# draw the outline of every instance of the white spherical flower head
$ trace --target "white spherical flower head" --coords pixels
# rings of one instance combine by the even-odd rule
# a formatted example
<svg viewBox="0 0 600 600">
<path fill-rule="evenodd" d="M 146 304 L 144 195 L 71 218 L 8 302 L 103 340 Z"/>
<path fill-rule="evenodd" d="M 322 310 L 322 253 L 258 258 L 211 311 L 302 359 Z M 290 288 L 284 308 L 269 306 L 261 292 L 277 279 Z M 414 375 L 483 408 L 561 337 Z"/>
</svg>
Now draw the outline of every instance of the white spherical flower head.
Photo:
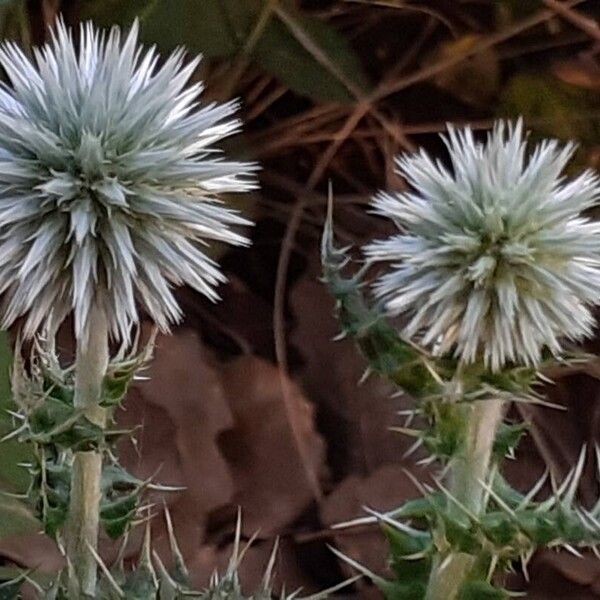
<svg viewBox="0 0 600 600">
<path fill-rule="evenodd" d="M 580 214 L 596 204 L 600 196 L 600 181 L 590 170 L 567 182 L 561 173 L 575 150 L 571 143 L 561 148 L 557 141 L 544 141 L 528 151 L 520 120 L 515 126 L 497 123 L 484 144 L 476 141 L 470 128 L 460 131 L 450 128 L 444 140 L 450 154 L 451 171 L 439 161 L 433 161 L 424 151 L 397 159 L 400 174 L 404 176 L 414 191 L 395 195 L 381 194 L 373 202 L 376 212 L 395 221 L 401 234 L 367 245 L 366 254 L 371 261 L 392 261 L 392 268 L 375 283 L 375 290 L 391 314 L 407 316 L 404 335 L 434 349 L 437 354 L 453 351 L 465 364 L 482 360 L 490 369 L 499 370 L 507 363 L 537 365 L 545 348 L 557 355 L 561 350 L 561 338 L 579 339 L 591 333 L 594 323 L 589 307 L 600 302 L 600 226 Z"/>
<path fill-rule="evenodd" d="M 10 326 L 18 317 L 24 317 L 24 333 L 30 336 L 51 318 L 55 325 L 72 311 L 78 340 L 84 335 L 91 310 L 105 311 L 112 335 L 126 340 L 138 316 L 137 307 L 140 303 L 162 330 L 181 317 L 171 287 L 187 284 L 214 300 L 216 284 L 224 279 L 218 267 L 200 248 L 212 240 L 241 245 L 248 241 L 230 227 L 249 223 L 219 202 L 218 193 L 244 191 L 253 187 L 253 164 L 225 160 L 212 144 L 238 130 L 239 122 L 231 118 L 236 109 L 235 103 L 198 106 L 201 83 L 187 85 L 200 59 L 184 62 L 184 50 L 177 50 L 161 64 L 154 48 L 145 51 L 138 43 L 137 22 L 126 37 L 116 28 L 100 33 L 89 23 L 82 26 L 77 46 L 69 29 L 59 22 L 49 44 L 35 50 L 33 63 L 10 41 L 0 48 L 0 62 L 11 83 L 0 88 L 0 291 L 3 295 L 2 326 Z"/>
</svg>

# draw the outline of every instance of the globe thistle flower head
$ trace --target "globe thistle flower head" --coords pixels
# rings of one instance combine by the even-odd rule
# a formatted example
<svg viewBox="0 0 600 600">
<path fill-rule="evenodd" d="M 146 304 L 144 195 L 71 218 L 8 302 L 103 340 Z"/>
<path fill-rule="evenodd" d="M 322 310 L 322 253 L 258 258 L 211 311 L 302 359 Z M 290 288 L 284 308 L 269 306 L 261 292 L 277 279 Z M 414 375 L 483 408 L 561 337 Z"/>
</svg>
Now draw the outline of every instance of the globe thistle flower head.
<svg viewBox="0 0 600 600">
<path fill-rule="evenodd" d="M 161 63 L 155 49 L 139 46 L 137 22 L 125 37 L 116 26 L 108 32 L 96 30 L 90 22 L 81 26 L 79 44 L 75 44 L 72 32 L 61 21 L 52 33 L 50 43 L 36 50 L 32 61 L 13 43 L 4 43 L 0 49 L 0 62 L 11 83 L 0 88 L 0 291 L 3 295 L 2 324 L 5 328 L 23 316 L 25 336 L 30 336 L 50 319 L 56 324 L 73 312 L 77 339 L 84 337 L 91 309 L 105 311 L 112 335 L 126 340 L 142 306 L 163 331 L 181 315 L 171 287 L 187 284 L 212 299 L 218 298 L 214 287 L 225 278 L 216 264 L 202 249 L 212 241 L 241 245 L 248 241 L 231 227 L 249 223 L 219 201 L 219 193 L 242 192 L 254 187 L 253 164 L 226 160 L 213 146 L 215 142 L 238 131 L 240 123 L 232 117 L 237 108 L 235 103 L 199 105 L 202 83 L 189 83 L 200 59 L 185 62 L 183 50 L 178 50 Z"/>
<path fill-rule="evenodd" d="M 600 226 L 580 214 L 595 205 L 600 197 L 600 179 L 589 170 L 568 182 L 561 174 L 574 152 L 572 143 L 562 147 L 554 140 L 543 141 L 529 151 L 521 121 L 512 126 L 498 121 L 484 144 L 476 140 L 471 129 L 457 130 L 451 127 L 443 139 L 449 152 L 451 169 L 430 158 L 424 151 L 397 159 L 398 173 L 405 177 L 412 190 L 401 194 L 379 194 L 373 201 L 375 212 L 393 220 L 400 233 L 365 246 L 367 260 L 390 262 L 392 268 L 375 282 L 374 289 L 391 315 L 403 315 L 407 321 L 402 333 L 441 354 L 453 351 L 465 364 L 481 360 L 495 371 L 507 363 L 537 365 L 545 348 L 558 355 L 563 339 L 577 340 L 590 334 L 595 322 L 589 308 L 600 301 Z"/>
</svg>

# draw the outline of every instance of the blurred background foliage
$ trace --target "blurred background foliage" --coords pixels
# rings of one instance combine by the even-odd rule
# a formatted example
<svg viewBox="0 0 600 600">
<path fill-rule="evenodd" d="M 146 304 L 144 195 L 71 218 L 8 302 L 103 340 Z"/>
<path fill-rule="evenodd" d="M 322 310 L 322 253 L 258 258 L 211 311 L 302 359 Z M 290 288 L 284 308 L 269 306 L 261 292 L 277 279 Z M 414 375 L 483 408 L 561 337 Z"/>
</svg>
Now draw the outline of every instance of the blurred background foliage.
<svg viewBox="0 0 600 600">
<path fill-rule="evenodd" d="M 214 306 L 188 290 L 178 292 L 187 318 L 172 338 L 160 340 L 151 380 L 134 388 L 121 417 L 123 425 L 145 424 L 136 447 L 122 446 L 121 458 L 140 478 L 155 474 L 161 483 L 186 486 L 186 491 L 152 500 L 168 502 L 194 577 L 201 583 L 229 557 L 237 505 L 243 506 L 246 539 L 261 529 L 245 560 L 246 582 L 260 576 L 276 535 L 281 537 L 278 573 L 289 589 L 319 590 L 341 580 L 351 572 L 326 549 L 329 543 L 378 572 L 386 573 L 386 548 L 381 535 L 372 525 L 333 535 L 327 526 L 362 515 L 362 505 L 389 510 L 417 493 L 403 469 L 408 468 L 421 480 L 429 476 L 418 455 L 404 456 L 411 442 L 389 431 L 410 399 L 391 398 L 388 386 L 374 380 L 357 387 L 364 365 L 349 344 L 330 341 L 337 331 L 330 300 L 319 284 L 318 248 L 328 184 L 334 187 L 339 238 L 355 246 L 386 231 L 384 225 L 364 211 L 371 195 L 380 188 L 399 190 L 406 184 L 394 174 L 394 156 L 423 145 L 443 158 L 444 148 L 437 136 L 447 122 L 469 123 L 478 130 L 486 130 L 494 118 L 523 116 L 534 137 L 549 136 L 576 140 L 580 146 L 573 170 L 600 166 L 600 9 L 599 0 L 0 0 L 0 38 L 18 40 L 26 49 L 47 39 L 47 28 L 60 14 L 70 25 L 89 18 L 102 25 L 128 25 L 138 17 L 144 41 L 167 52 L 180 45 L 205 57 L 196 75 L 206 82 L 206 102 L 240 98 L 245 132 L 229 142 L 227 150 L 261 162 L 261 190 L 249 199 L 230 198 L 256 221 L 251 251 L 216 249 L 232 282 L 222 289 L 223 303 Z M 554 401 L 571 409 L 567 414 L 522 407 L 531 428 L 518 460 L 507 475 L 525 490 L 547 465 L 559 478 L 576 459 L 583 441 L 591 448 L 599 439 L 600 409 L 597 365 L 564 377 L 548 391 Z M 0 496 L 0 556 L 8 569 L 16 565 L 51 571 L 61 564 L 55 548 L 38 533 L 24 503 L 11 496 Z M 528 598 L 600 598 L 600 568 L 598 559 L 542 554 L 532 562 Z M 0 488 L 11 493 L 24 493 L 28 483 L 23 464 L 29 451 L 13 440 L 0 443 Z M 11 428 L 9 383 L 10 343 L 7 334 L 0 339 L 0 433 Z M 581 489 L 582 502 L 591 502 L 599 493 L 591 470 Z M 368 582 L 358 582 L 346 597 L 378 598 Z M 66 357 L 72 346 L 68 329 L 60 334 Z M 166 539 L 157 524 L 156 547 L 161 553 Z M 106 540 L 101 550 L 109 562 L 115 551 Z M 514 576 L 515 590 L 526 586 L 523 574 Z M 132 557 L 140 536 L 131 535 Z M 600 349 L 595 339 L 589 350 Z"/>
</svg>

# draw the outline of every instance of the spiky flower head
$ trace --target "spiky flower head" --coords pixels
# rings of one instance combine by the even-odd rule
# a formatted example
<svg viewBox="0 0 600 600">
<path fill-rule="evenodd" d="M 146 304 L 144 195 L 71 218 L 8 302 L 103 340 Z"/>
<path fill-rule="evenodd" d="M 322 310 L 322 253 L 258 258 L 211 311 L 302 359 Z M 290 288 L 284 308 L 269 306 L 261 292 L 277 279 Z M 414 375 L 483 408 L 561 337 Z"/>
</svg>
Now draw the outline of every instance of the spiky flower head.
<svg viewBox="0 0 600 600">
<path fill-rule="evenodd" d="M 392 315 L 405 315 L 404 334 L 441 354 L 451 351 L 465 363 L 481 360 L 495 371 L 508 362 L 537 365 L 545 348 L 558 355 L 563 338 L 578 339 L 591 333 L 594 322 L 589 307 L 600 302 L 600 226 L 580 214 L 596 204 L 600 196 L 600 180 L 588 170 L 569 182 L 560 174 L 575 151 L 572 143 L 562 147 L 554 140 L 543 141 L 529 151 L 520 120 L 515 126 L 498 122 L 484 144 L 476 140 L 471 129 L 457 130 L 451 127 L 443 138 L 450 156 L 451 170 L 423 152 L 398 158 L 398 170 L 414 190 L 394 195 L 382 193 L 374 199 L 375 212 L 392 219 L 400 230 L 398 235 L 366 245 L 365 252 L 369 260 L 392 262 L 392 269 L 377 280 L 374 289 Z"/>
<path fill-rule="evenodd" d="M 138 24 L 125 37 L 116 26 L 108 32 L 96 30 L 90 22 L 81 26 L 78 45 L 64 23 L 57 24 L 49 43 L 34 51 L 33 61 L 10 41 L 0 47 L 0 62 L 11 84 L 0 88 L 0 291 L 3 295 L 2 324 L 5 328 L 24 316 L 24 334 L 31 335 L 50 318 L 56 324 L 72 311 L 78 339 L 84 335 L 91 309 L 105 311 L 113 335 L 127 339 L 132 324 L 137 323 L 140 304 L 163 330 L 181 314 L 171 288 L 185 283 L 211 298 L 216 298 L 215 285 L 224 279 L 218 265 L 201 250 L 210 240 L 243 245 L 247 240 L 230 227 L 248 223 L 219 200 L 219 193 L 244 191 L 253 187 L 252 164 L 225 160 L 212 144 L 238 130 L 240 123 L 232 118 L 236 103 L 199 105 L 202 83 L 189 83 L 200 58 L 186 62 L 181 48 L 160 64 L 155 48 L 145 49 L 138 44 Z"/>
</svg>

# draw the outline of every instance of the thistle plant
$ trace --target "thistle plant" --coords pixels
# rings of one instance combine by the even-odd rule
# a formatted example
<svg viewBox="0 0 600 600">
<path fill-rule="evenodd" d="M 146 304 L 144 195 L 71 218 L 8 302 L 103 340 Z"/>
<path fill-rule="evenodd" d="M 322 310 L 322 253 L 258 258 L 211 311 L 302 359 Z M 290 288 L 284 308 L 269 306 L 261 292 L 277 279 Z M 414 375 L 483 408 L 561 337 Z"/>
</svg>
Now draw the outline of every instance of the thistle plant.
<svg viewBox="0 0 600 600">
<path fill-rule="evenodd" d="M 49 43 L 33 51 L 33 60 L 10 41 L 0 47 L 0 62 L 10 81 L 0 89 L 0 282 L 2 327 L 18 324 L 22 340 L 36 339 L 31 377 L 19 377 L 26 394 L 19 402 L 20 434 L 36 444 L 37 464 L 32 466 L 39 487 L 34 492 L 46 530 L 54 532 L 66 552 L 69 569 L 69 598 L 96 597 L 98 523 L 116 515 L 131 522 L 141 482 L 130 482 L 135 497 L 115 496 L 115 489 L 103 479 L 103 466 L 110 456 L 112 410 L 123 398 L 128 384 L 144 361 L 121 353 L 111 361 L 109 338 L 126 348 L 143 312 L 164 332 L 182 317 L 172 287 L 186 284 L 215 301 L 216 287 L 225 277 L 203 248 L 214 241 L 243 246 L 248 241 L 232 228 L 249 223 L 220 200 L 220 194 L 247 191 L 254 186 L 252 163 L 227 160 L 214 144 L 239 130 L 235 103 L 200 105 L 201 83 L 192 80 L 200 59 L 185 60 L 184 50 L 177 50 L 162 62 L 154 48 L 144 49 L 138 42 L 137 22 L 125 36 L 117 27 L 100 32 L 90 23 L 81 26 L 78 37 L 60 21 L 50 34 Z M 52 344 L 59 325 L 72 314 L 77 345 L 75 365 L 61 369 Z M 129 511 L 111 511 L 110 502 L 118 502 Z"/>
<path fill-rule="evenodd" d="M 484 143 L 476 140 L 472 130 L 449 128 L 444 140 L 450 159 L 449 167 L 422 151 L 397 159 L 398 173 L 407 180 L 411 191 L 397 194 L 380 193 L 373 201 L 374 212 L 393 221 L 399 233 L 365 245 L 366 266 L 349 280 L 340 274 L 347 261 L 345 251 L 334 248 L 330 218 L 323 239 L 324 278 L 337 300 L 338 314 L 345 333 L 354 337 L 374 370 L 388 377 L 417 401 L 415 412 L 425 419 L 423 429 L 400 429 L 418 439 L 444 467 L 436 490 L 421 486 L 425 499 L 408 504 L 391 516 L 379 516 L 392 543 L 394 567 L 400 578 L 396 584 L 378 581 L 389 597 L 434 600 L 506 597 L 506 593 L 494 586 L 494 575 L 519 558 L 525 563 L 538 546 L 594 546 L 600 542 L 600 503 L 588 513 L 574 503 L 582 461 L 548 500 L 537 504 L 534 499 L 544 482 L 522 497 L 503 480 L 500 466 L 505 454 L 514 452 L 525 425 L 504 423 L 508 403 L 543 401 L 534 386 L 543 366 L 567 360 L 566 345 L 590 335 L 594 326 L 591 307 L 600 302 L 600 226 L 584 214 L 600 201 L 600 179 L 589 170 L 568 182 L 561 174 L 575 150 L 572 143 L 562 147 L 553 139 L 528 148 L 521 120 L 514 125 L 497 122 Z M 369 267 L 378 261 L 392 265 L 373 284 L 374 303 L 366 301 L 361 280 Z M 399 318 L 399 328 L 386 321 L 388 315 Z"/>
<path fill-rule="evenodd" d="M 308 596 L 300 596 L 300 589 L 288 594 L 284 589 L 277 596 L 273 590 L 278 541 L 274 543 L 272 552 L 258 588 L 250 596 L 244 591 L 240 568 L 253 537 L 244 547 L 241 542 L 241 512 L 238 517 L 233 547 L 227 567 L 223 572 L 215 571 L 211 576 L 208 586 L 200 591 L 192 588 L 189 572 L 176 540 L 169 511 L 165 510 L 165 519 L 174 567 L 168 570 L 160 557 L 152 548 L 151 528 L 147 524 L 136 570 L 125 568 L 123 556 L 124 544 L 121 548 L 114 567 L 110 569 L 97 557 L 103 575 L 97 588 L 97 597 L 106 600 L 119 600 L 123 598 L 131 598 L 137 600 L 182 600 L 189 597 L 198 600 L 270 600 L 276 597 L 282 600 L 321 600 L 356 581 L 358 577 L 352 578 L 328 589 Z M 29 574 L 23 573 L 0 582 L 0 597 L 9 600 L 20 598 L 19 593 L 23 584 L 28 583 L 45 600 L 62 600 L 71 597 L 63 596 L 57 579 L 49 588 L 31 578 Z"/>
</svg>

